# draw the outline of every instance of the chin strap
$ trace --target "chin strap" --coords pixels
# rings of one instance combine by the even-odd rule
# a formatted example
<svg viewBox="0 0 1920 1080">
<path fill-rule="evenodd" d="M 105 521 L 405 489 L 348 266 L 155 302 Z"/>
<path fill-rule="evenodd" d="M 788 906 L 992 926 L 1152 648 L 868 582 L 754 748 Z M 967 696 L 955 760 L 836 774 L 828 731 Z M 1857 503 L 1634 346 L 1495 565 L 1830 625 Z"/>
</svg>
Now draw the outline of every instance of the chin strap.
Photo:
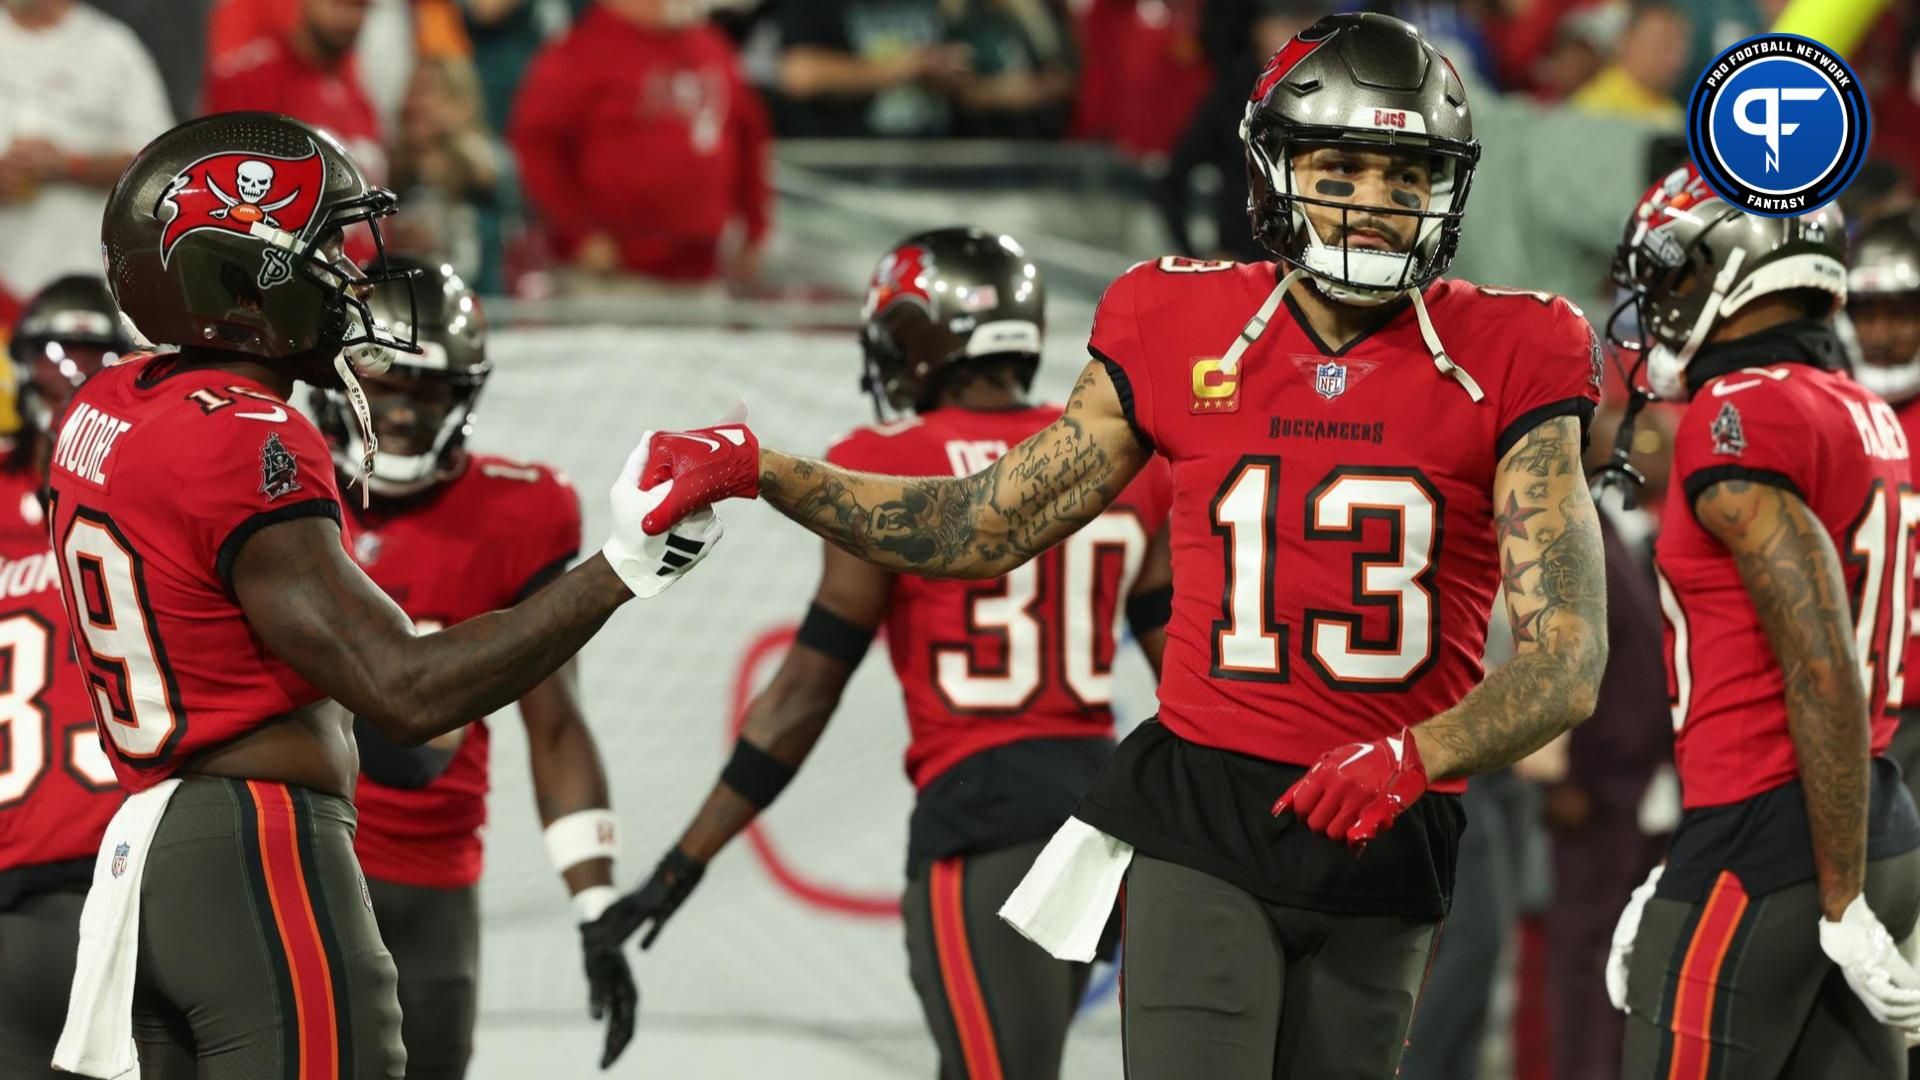
<svg viewBox="0 0 1920 1080">
<path fill-rule="evenodd" d="M 1484 400 L 1485 394 L 1472 376 L 1449 357 L 1432 324 L 1420 289 L 1407 289 L 1423 340 L 1429 349 L 1435 366 L 1442 374 L 1452 378 L 1467 392 L 1473 402 L 1478 403 Z"/>
<path fill-rule="evenodd" d="M 1241 358 L 1266 329 L 1292 284 L 1307 273 L 1305 269 L 1295 268 L 1282 277 L 1221 359 L 1220 370 L 1229 376 L 1236 371 Z"/>
<path fill-rule="evenodd" d="M 1222 358 L 1220 370 L 1229 375 L 1235 372 L 1242 357 L 1266 329 L 1290 287 L 1310 271 L 1297 267 L 1281 278 Z M 1419 289 L 1409 289 L 1405 291 L 1411 300 L 1423 340 L 1429 349 L 1435 366 L 1440 372 L 1456 381 L 1476 404 L 1485 399 L 1484 392 L 1470 374 L 1448 356 L 1434 329 Z"/>
<path fill-rule="evenodd" d="M 352 365 L 343 352 L 335 356 L 334 367 L 342 382 L 346 396 L 358 422 L 363 440 L 363 450 L 360 475 L 357 479 L 362 492 L 362 508 L 366 509 L 370 504 L 370 481 L 377 447 L 377 442 L 366 397 L 354 374 Z"/>
</svg>

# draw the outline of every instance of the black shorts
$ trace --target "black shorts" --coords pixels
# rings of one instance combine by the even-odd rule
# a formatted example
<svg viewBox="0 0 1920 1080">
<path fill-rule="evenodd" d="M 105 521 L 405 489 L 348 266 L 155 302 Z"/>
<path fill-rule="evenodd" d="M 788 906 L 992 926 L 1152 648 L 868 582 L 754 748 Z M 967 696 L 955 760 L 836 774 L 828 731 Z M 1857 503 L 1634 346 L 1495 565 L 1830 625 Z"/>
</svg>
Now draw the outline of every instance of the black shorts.
<svg viewBox="0 0 1920 1080">
<path fill-rule="evenodd" d="M 70 1075 L 53 1071 L 50 1063 L 64 1023 L 77 952 L 79 919 L 86 895 L 85 889 L 68 887 L 22 895 L 0 913 L 0 1076 L 10 1080 L 57 1080 Z"/>
<path fill-rule="evenodd" d="M 336 1076 L 344 1080 L 403 1080 L 406 1071 L 394 963 L 382 942 L 353 849 L 355 811 L 346 800 L 286 784 L 191 777 L 176 789 L 155 831 L 142 885 L 139 960 L 132 1016 L 143 1080 L 270 1080 Z"/>
<path fill-rule="evenodd" d="M 380 932 L 396 964 L 408 1080 L 457 1080 L 465 1074 L 471 1056 L 476 1015 L 479 956 L 479 923 L 477 887 L 445 889 L 406 885 L 369 878 L 368 884 Z"/>
</svg>

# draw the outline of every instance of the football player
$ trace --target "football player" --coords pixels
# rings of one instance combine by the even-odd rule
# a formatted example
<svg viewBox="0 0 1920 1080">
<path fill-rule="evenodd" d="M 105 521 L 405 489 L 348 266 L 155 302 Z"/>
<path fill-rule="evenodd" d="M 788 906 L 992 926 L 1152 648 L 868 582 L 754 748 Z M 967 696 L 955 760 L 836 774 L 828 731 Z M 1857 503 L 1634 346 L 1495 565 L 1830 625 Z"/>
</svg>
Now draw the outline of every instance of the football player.
<svg viewBox="0 0 1920 1080">
<path fill-rule="evenodd" d="M 82 948 L 56 1066 L 100 1077 L 127 1070 L 135 1037 L 146 1077 L 401 1077 L 405 1067 L 393 962 L 381 942 L 353 850 L 356 716 L 397 744 L 421 744 L 534 692 L 629 598 L 655 594 L 701 558 L 719 534 L 712 520 L 663 541 L 643 535 L 638 518 L 659 496 L 637 489 L 638 447 L 612 489 L 612 536 L 601 551 L 511 608 L 424 633 L 352 561 L 327 442 L 287 400 L 296 382 L 341 386 L 359 400 L 356 370 L 375 374 L 412 345 L 372 317 L 368 291 L 411 286 L 401 270 L 365 276 L 340 254 L 348 229 L 377 231 L 395 197 L 370 185 L 334 139 L 310 126 L 271 114 L 231 113 L 190 121 L 159 137 L 138 155 L 109 198 L 101 238 L 114 300 L 142 337 L 169 348 L 107 369 L 81 387 L 61 424 L 52 456 L 50 526 L 74 639 L 118 780 L 130 793 L 106 831 L 82 919 Z M 592 979 L 597 1008 L 616 998 L 608 1055 L 630 1034 L 636 994 L 627 971 L 603 957 Z M 375 448 L 363 402 L 354 409 L 368 451 Z"/>
<path fill-rule="evenodd" d="M 1088 956 L 1125 875 L 1125 1050 L 1131 1078 L 1391 1077 L 1397 1065 L 1436 930 L 1449 902 L 1464 777 L 1510 764 L 1589 715 L 1606 656 L 1602 547 L 1580 455 L 1598 392 L 1598 345 L 1579 310 L 1549 295 L 1445 281 L 1478 152 L 1464 92 L 1449 63 L 1407 23 L 1371 13 L 1323 18 L 1276 53 L 1254 87 L 1244 124 L 1254 230 L 1280 262 L 1242 265 L 1166 259 L 1137 266 L 1109 288 L 1096 313 L 1089 363 L 1060 418 L 971 478 L 889 478 L 761 448 L 742 424 L 654 436 L 642 483 L 675 481 L 648 528 L 719 498 L 757 495 L 853 554 L 896 572 L 981 578 L 1003 575 L 1097 518 L 1157 452 L 1172 464 L 1175 597 L 1160 685 L 1160 716 L 1125 739 L 1003 912 L 1058 955 Z M 1494 598 L 1506 598 L 1519 655 L 1483 679 L 1480 656 Z"/>
<path fill-rule="evenodd" d="M 1861 362 L 1854 377 L 1893 406 L 1910 441 L 1920 434 L 1920 212 L 1904 211 L 1866 223 L 1856 240 L 1848 282 L 1847 311 L 1861 349 Z M 1912 794 L 1920 780 L 1920 689 L 1920 634 L 1908 638 L 1904 664 L 1903 699 L 1900 703 L 1900 723 L 1886 755 L 1899 766 Z M 1920 563 L 1912 568 L 1920 576 Z"/>
<path fill-rule="evenodd" d="M 698 815 L 644 886 L 615 905 L 601 927 L 615 941 L 649 923 L 648 946 L 718 852 L 784 789 L 820 737 L 853 673 L 881 626 L 906 703 L 911 737 L 905 768 L 918 793 L 910 821 L 904 913 L 909 971 L 948 1080 L 1057 1077 L 1067 1030 L 1089 977 L 1090 965 L 1056 960 L 1027 943 L 994 916 L 1112 751 L 1112 662 L 1118 620 L 1123 613 L 1157 669 L 1172 595 L 1164 528 L 1170 496 L 1167 469 L 1155 462 L 1075 538 L 1004 577 L 981 584 L 897 575 L 828 545 L 820 586 L 779 672 L 750 705 L 731 759 Z M 1028 404 L 1027 393 L 1040 359 L 1045 299 L 1041 274 L 1013 239 L 972 228 L 946 228 L 906 238 L 881 260 L 868 288 L 862 330 L 867 385 L 883 423 L 857 430 L 830 448 L 825 459 L 841 467 L 922 476 L 966 476 L 1062 414 L 1058 406 Z"/>
<path fill-rule="evenodd" d="M 81 908 L 101 836 L 122 799 L 88 702 L 87 684 L 73 655 L 46 525 L 43 492 L 53 422 L 81 382 L 131 348 L 103 280 L 72 275 L 49 284 L 26 305 L 12 330 L 10 349 L 23 427 L 0 459 L 0 660 L 9 674 L 0 701 L 0 735 L 7 750 L 0 758 L 0 1075 L 24 1080 L 55 1077 L 50 1066 L 73 974 Z"/>
<path fill-rule="evenodd" d="M 1913 535 L 1909 444 L 1891 407 L 1845 373 L 1844 352 L 1829 318 L 1847 298 L 1843 229 L 1836 214 L 1757 218 L 1720 199 L 1688 165 L 1652 187 L 1631 216 L 1613 268 L 1639 332 L 1625 347 L 1643 350 L 1647 381 L 1660 399 L 1687 403 L 1677 431 L 1667 508 L 1656 550 L 1683 812 L 1663 864 L 1638 891 L 1622 918 L 1608 972 L 1610 993 L 1628 1012 L 1622 1076 L 1904 1077 L 1903 1031 L 1920 1032 L 1920 978 L 1896 950 L 1920 910 L 1920 818 L 1894 764 L 1882 757 L 1895 728 L 1909 613 Z"/>
<path fill-rule="evenodd" d="M 470 452 L 466 447 L 477 400 L 493 367 L 486 354 L 486 324 L 476 296 L 450 267 L 387 259 L 386 267 L 415 273 L 415 311 L 396 303 L 391 292 L 375 293 L 372 313 L 388 326 L 417 328 L 421 354 L 398 356 L 387 372 L 362 379 L 378 442 L 369 479 L 372 504 L 345 506 L 355 561 L 424 631 L 446 626 L 517 603 L 558 576 L 578 553 L 581 529 L 579 500 L 567 478 L 548 467 Z M 353 799 L 360 818 L 354 848 L 366 875 L 382 938 L 395 958 L 409 1080 L 461 1077 L 471 1056 L 479 955 L 478 893 L 488 786 L 489 728 L 483 718 L 415 748 L 396 745 L 365 720 L 355 725 L 362 773 Z M 615 897 L 610 872 L 618 836 L 597 751 L 579 705 L 573 660 L 518 701 L 527 732 L 535 795 L 550 855 L 572 894 L 581 922 L 593 920 Z M 340 389 L 314 390 L 310 399 L 343 485 L 356 478 L 365 450 L 350 403 Z"/>
</svg>

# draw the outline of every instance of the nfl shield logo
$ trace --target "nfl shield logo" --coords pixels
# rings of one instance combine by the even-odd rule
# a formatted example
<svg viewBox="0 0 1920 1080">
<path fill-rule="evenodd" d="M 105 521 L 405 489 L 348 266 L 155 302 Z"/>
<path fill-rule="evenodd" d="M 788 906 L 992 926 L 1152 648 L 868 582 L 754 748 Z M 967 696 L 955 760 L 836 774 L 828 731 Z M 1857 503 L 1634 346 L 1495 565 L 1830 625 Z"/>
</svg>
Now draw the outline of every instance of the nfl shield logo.
<svg viewBox="0 0 1920 1080">
<path fill-rule="evenodd" d="M 123 875 L 127 866 L 127 859 L 130 849 L 130 844 L 123 842 L 118 844 L 112 857 L 110 867 L 111 875 L 117 879 Z"/>
<path fill-rule="evenodd" d="M 1347 367 L 1338 361 L 1327 361 L 1317 365 L 1315 369 L 1315 388 L 1318 394 L 1324 398 L 1330 400 L 1344 393 L 1347 387 Z"/>
</svg>

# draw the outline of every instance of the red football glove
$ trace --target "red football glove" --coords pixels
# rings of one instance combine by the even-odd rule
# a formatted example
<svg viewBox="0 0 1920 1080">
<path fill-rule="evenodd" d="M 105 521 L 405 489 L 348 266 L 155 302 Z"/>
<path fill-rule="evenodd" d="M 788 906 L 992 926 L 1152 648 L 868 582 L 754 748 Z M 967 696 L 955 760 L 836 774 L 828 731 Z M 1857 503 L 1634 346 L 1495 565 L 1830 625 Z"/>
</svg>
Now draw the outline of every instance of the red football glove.
<svg viewBox="0 0 1920 1080">
<path fill-rule="evenodd" d="M 1379 834 L 1427 790 L 1428 779 L 1411 731 L 1403 729 L 1399 734 L 1367 743 L 1346 744 L 1328 752 L 1275 802 L 1273 815 L 1290 810 L 1312 830 L 1360 849 Z"/>
<path fill-rule="evenodd" d="M 649 442 L 647 459 L 642 468 L 639 485 L 643 492 L 668 481 L 674 482 L 668 497 L 642 518 L 642 527 L 650 536 L 664 533 L 690 513 L 727 498 L 757 498 L 759 487 L 759 449 L 756 437 L 743 423 L 729 422 L 710 427 L 685 431 L 657 431 Z"/>
</svg>

